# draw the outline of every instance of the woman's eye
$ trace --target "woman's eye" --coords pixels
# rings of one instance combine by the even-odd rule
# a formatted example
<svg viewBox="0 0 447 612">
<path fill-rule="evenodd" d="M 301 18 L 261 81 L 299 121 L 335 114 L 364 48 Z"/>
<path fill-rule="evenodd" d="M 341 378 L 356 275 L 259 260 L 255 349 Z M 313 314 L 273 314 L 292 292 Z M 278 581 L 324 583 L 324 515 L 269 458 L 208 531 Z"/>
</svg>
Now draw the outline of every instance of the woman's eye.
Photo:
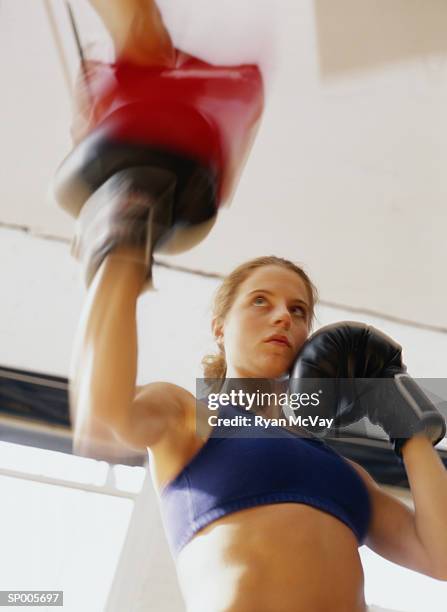
<svg viewBox="0 0 447 612">
<path fill-rule="evenodd" d="M 253 303 L 259 305 L 265 303 L 265 298 L 261 296 L 258 296 L 254 298 Z"/>
<path fill-rule="evenodd" d="M 293 313 L 298 315 L 301 316 L 305 316 L 306 314 L 306 312 L 304 308 L 300 306 L 296 306 L 292 308 Z"/>
</svg>

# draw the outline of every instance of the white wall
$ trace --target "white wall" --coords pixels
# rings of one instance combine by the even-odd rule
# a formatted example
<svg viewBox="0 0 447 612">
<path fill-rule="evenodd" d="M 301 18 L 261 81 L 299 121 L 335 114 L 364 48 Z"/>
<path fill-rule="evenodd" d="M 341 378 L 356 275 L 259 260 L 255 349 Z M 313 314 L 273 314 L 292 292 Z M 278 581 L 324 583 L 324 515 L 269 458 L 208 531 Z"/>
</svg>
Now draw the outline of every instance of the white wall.
<svg viewBox="0 0 447 612">
<path fill-rule="evenodd" d="M 177 43 L 214 61 L 247 61 L 258 55 L 269 68 L 267 103 L 263 123 L 236 196 L 227 214 L 222 214 L 213 232 L 197 249 L 172 260 L 192 268 L 225 273 L 239 260 L 267 252 L 276 252 L 306 263 L 327 301 L 447 329 L 445 270 L 447 247 L 443 232 L 447 224 L 446 191 L 447 123 L 444 118 L 447 99 L 447 47 L 444 24 L 447 18 L 447 4 L 441 0 L 395 0 L 391 3 L 318 0 L 228 0 L 211 3 L 206 0 L 163 0 L 162 6 Z M 53 170 L 69 149 L 70 98 L 42 0 L 3 0 L 0 7 L 0 49 L 2 57 L 2 79 L 0 165 L 6 179 L 1 183 L 1 221 L 28 226 L 41 233 L 69 237 L 71 221 L 44 198 Z M 84 0 L 73 0 L 84 44 L 105 40 L 103 31 Z M 48 0 L 56 15 L 71 79 L 77 70 L 75 49 L 62 4 L 57 0 Z"/>
<path fill-rule="evenodd" d="M 68 243 L 33 236 L 23 231 L 0 229 L 0 255 L 2 263 L 2 301 L 0 307 L 0 361 L 2 365 L 67 376 L 71 349 L 85 293 L 84 286 L 76 262 L 70 257 Z M 200 360 L 206 352 L 214 349 L 210 328 L 212 296 L 218 285 L 217 279 L 155 266 L 154 275 L 155 291 L 143 293 L 138 304 L 139 350 L 139 385 L 154 380 L 171 380 L 192 389 L 192 380 L 200 374 Z M 323 304 L 316 309 L 316 327 L 340 320 L 358 320 L 374 325 L 403 345 L 405 361 L 411 374 L 417 378 L 447 377 L 447 334 L 409 325 L 405 325 L 358 311 L 331 307 Z"/>
</svg>

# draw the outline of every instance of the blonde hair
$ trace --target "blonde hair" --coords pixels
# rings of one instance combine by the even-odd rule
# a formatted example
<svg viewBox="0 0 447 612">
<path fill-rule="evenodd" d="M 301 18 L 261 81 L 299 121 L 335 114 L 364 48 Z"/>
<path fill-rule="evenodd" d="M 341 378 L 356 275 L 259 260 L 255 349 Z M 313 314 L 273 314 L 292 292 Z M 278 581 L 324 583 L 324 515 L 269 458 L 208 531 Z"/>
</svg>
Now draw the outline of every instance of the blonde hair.
<svg viewBox="0 0 447 612">
<path fill-rule="evenodd" d="M 309 323 L 309 329 L 311 328 L 314 320 L 314 313 L 315 305 L 318 300 L 318 293 L 316 288 L 305 271 L 301 267 L 286 259 L 273 256 L 265 256 L 253 259 L 240 265 L 225 278 L 219 287 L 214 298 L 212 313 L 213 319 L 217 325 L 222 325 L 234 302 L 238 288 L 250 275 L 254 271 L 259 268 L 272 265 L 279 266 L 294 272 L 303 280 L 308 291 L 310 312 Z M 211 379 L 221 379 L 225 378 L 226 370 L 226 361 L 224 351 L 222 346 L 218 345 L 218 353 L 206 355 L 201 361 L 203 368 L 204 378 Z"/>
</svg>

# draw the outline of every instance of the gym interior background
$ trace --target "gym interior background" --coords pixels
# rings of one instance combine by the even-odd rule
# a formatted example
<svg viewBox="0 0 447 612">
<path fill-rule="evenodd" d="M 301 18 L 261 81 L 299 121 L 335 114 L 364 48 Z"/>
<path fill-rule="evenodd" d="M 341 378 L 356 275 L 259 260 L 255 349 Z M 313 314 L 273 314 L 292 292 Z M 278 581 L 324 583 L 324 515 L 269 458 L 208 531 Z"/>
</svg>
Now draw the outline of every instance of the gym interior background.
<svg viewBox="0 0 447 612">
<path fill-rule="evenodd" d="M 154 273 L 156 289 L 139 300 L 139 385 L 154 380 L 171 380 L 193 391 L 201 357 L 213 347 L 209 328 L 211 299 L 220 277 L 246 258 L 273 253 L 303 263 L 321 291 L 316 326 L 347 319 L 371 323 L 403 344 L 408 371 L 416 378 L 447 379 L 447 290 L 445 285 L 447 162 L 447 5 L 439 0 L 397 0 L 393 3 L 347 0 L 259 0 L 208 2 L 204 0 L 163 0 L 160 4 L 177 46 L 218 63 L 260 60 L 266 75 L 267 103 L 262 126 L 231 207 L 222 211 L 212 232 L 202 244 L 182 256 L 158 256 Z M 182 606 L 147 470 L 147 457 L 127 454 L 110 463 L 72 455 L 66 393 L 70 353 L 84 293 L 78 267 L 68 254 L 73 221 L 56 207 L 49 188 L 54 170 L 70 149 L 70 93 L 79 58 L 64 2 L 53 0 L 1 0 L 0 7 L 1 91 L 1 168 L 0 256 L 2 263 L 2 299 L 0 309 L 0 486 L 2 501 L 0 590 L 64 589 L 66 610 L 181 612 Z M 445 609 L 447 585 L 395 566 L 362 547 L 368 602 L 409 612 L 433 612 Z M 405 480 L 379 430 L 348 430 L 341 449 L 367 467 L 389 490 L 411 504 Z M 71 1 L 85 54 L 108 59 L 111 50 L 101 24 L 84 0 Z M 446 440 L 437 447 L 447 463 Z"/>
</svg>

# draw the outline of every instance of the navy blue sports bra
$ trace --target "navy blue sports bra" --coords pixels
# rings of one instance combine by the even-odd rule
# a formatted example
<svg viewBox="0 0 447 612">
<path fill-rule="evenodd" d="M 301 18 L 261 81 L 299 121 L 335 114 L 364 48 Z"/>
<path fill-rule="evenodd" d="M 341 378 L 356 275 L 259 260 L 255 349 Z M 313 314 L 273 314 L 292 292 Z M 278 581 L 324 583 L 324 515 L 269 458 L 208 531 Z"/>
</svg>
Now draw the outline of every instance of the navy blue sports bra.
<svg viewBox="0 0 447 612">
<path fill-rule="evenodd" d="M 244 509 L 266 504 L 295 502 L 310 505 L 336 517 L 352 529 L 361 546 L 367 533 L 371 512 L 371 504 L 366 486 L 358 473 L 346 460 L 319 439 L 299 437 L 283 428 L 275 427 L 275 437 L 265 429 L 254 426 L 257 434 L 249 436 L 250 432 L 244 431 L 244 437 L 238 437 L 235 429 L 228 435 L 222 438 L 222 428 L 215 427 L 207 441 L 176 478 L 166 485 L 161 494 L 161 505 L 170 548 L 174 555 L 178 554 L 200 529 L 226 515 Z M 219 409 L 219 417 L 230 417 L 247 413 L 231 406 Z"/>
</svg>

